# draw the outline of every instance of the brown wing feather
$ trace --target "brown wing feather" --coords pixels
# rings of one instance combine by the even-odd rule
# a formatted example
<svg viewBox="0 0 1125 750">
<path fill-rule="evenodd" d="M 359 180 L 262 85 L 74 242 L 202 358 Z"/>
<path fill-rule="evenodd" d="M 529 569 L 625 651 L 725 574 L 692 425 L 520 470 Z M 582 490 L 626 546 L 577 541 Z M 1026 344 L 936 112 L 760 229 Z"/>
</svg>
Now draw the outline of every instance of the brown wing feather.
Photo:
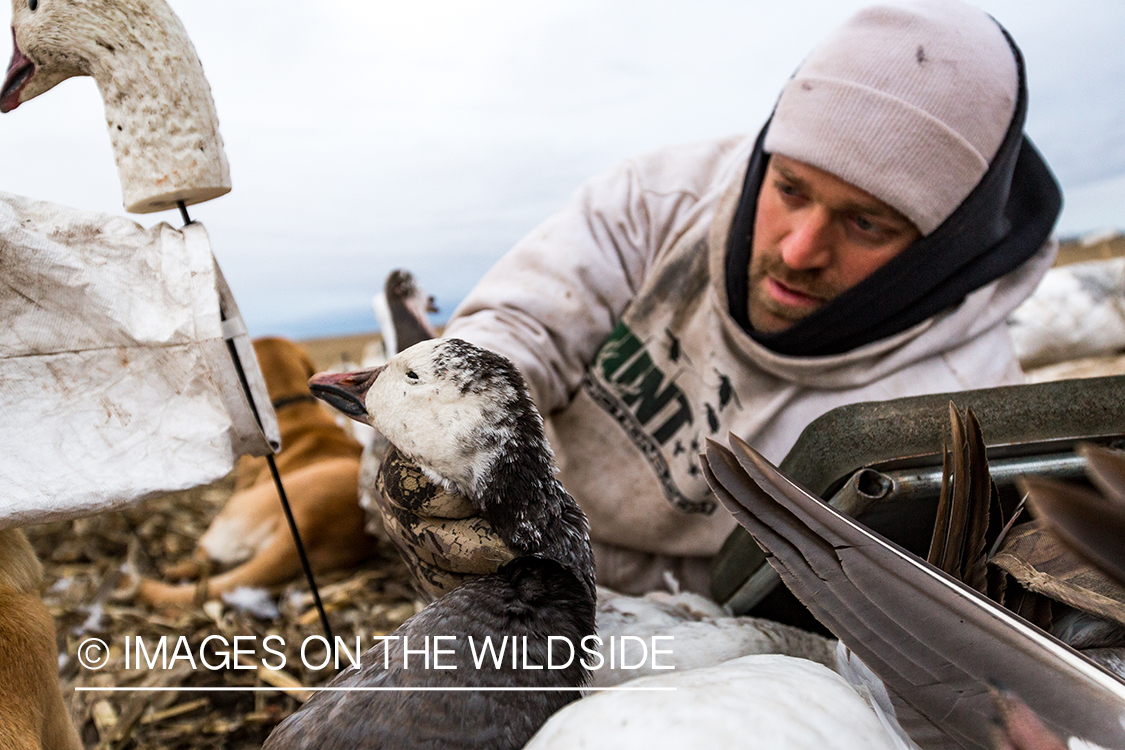
<svg viewBox="0 0 1125 750">
<path fill-rule="evenodd" d="M 994 502 L 992 481 L 989 473 L 984 440 L 979 423 L 970 408 L 963 417 L 954 404 L 949 402 L 951 444 L 944 448 L 942 485 L 927 562 L 982 592 L 987 586 L 985 548 L 991 506 Z"/>
<path fill-rule="evenodd" d="M 942 566 L 938 566 L 944 571 L 960 579 L 962 572 L 962 556 L 965 544 L 965 536 L 969 511 L 969 483 L 968 479 L 969 467 L 968 442 L 966 438 L 964 421 L 951 401 L 950 406 L 952 465 L 952 484 L 949 529 Z"/>
<path fill-rule="evenodd" d="M 952 454 L 943 435 L 943 454 L 942 481 L 935 518 L 935 524 L 927 559 L 929 563 L 943 570 L 943 566 L 948 539 L 950 520 L 950 507 L 952 499 Z"/>
<path fill-rule="evenodd" d="M 1079 446 L 1078 451 L 1085 459 L 1087 473 L 1095 484 L 1112 504 L 1118 508 L 1120 513 L 1125 515 L 1125 452 L 1113 450 L 1090 444 Z"/>
<path fill-rule="evenodd" d="M 1022 488 L 1028 495 L 1028 502 L 1036 516 L 1045 519 L 1058 538 L 1076 553 L 1121 582 L 1125 582 L 1125 510 L 1094 491 L 1077 485 L 1068 484 L 1041 477 L 1025 477 L 1019 481 Z"/>
<path fill-rule="evenodd" d="M 985 548 L 991 508 L 993 503 L 993 483 L 989 472 L 984 439 L 979 423 L 971 409 L 966 409 L 966 433 L 968 445 L 967 509 L 968 525 L 963 541 L 964 549 L 960 579 L 975 590 L 982 592 L 987 588 Z"/>
</svg>

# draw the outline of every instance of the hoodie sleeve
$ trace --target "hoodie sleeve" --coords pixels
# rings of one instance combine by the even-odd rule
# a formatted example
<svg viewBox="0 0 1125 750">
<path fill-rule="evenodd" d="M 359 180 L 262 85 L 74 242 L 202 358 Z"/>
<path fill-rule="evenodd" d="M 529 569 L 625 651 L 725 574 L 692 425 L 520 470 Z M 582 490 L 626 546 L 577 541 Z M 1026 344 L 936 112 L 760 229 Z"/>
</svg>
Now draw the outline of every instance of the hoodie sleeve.
<svg viewBox="0 0 1125 750">
<path fill-rule="evenodd" d="M 650 266 L 676 230 L 677 223 L 698 200 L 694 187 L 707 160 L 686 159 L 674 152 L 662 152 L 627 163 L 582 185 L 564 207 L 533 230 L 489 270 L 456 311 L 444 335 L 461 338 L 512 358 L 528 382 L 538 408 L 546 415 L 566 405 L 582 381 L 586 369 L 640 287 Z"/>
</svg>

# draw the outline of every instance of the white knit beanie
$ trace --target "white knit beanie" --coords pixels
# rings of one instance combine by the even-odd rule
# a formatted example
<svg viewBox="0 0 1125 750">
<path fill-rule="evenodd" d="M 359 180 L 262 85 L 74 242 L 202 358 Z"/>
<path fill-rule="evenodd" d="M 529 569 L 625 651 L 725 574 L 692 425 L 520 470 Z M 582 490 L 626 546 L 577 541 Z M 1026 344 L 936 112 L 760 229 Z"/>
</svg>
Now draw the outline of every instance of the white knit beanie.
<svg viewBox="0 0 1125 750">
<path fill-rule="evenodd" d="M 825 170 L 889 204 L 913 222 L 924 236 L 934 230 L 954 211 L 978 183 L 1002 143 L 1014 111 L 1018 93 L 1018 72 L 1013 52 L 998 25 L 984 12 L 955 0 L 920 0 L 906 4 L 873 6 L 859 12 L 810 53 L 781 94 L 764 143 L 765 152 L 780 154 Z"/>
</svg>

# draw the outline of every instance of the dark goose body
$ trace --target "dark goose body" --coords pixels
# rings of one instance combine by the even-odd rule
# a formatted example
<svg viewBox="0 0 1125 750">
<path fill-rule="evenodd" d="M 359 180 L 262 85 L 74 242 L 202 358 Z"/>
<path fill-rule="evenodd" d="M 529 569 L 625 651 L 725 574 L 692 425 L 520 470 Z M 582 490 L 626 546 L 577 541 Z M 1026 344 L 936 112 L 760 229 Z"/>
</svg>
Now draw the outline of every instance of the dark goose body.
<svg viewBox="0 0 1125 750">
<path fill-rule="evenodd" d="M 405 622 L 394 634 L 406 637 L 411 651 L 424 647 L 424 636 L 456 636 L 441 643 L 440 665 L 456 665 L 454 670 L 422 669 L 423 655 L 410 654 L 409 669 L 403 669 L 403 640 L 389 641 L 389 655 L 378 645 L 363 656 L 361 669 L 345 671 L 329 684 L 334 687 L 481 687 L 485 686 L 576 687 L 584 684 L 587 674 L 580 664 L 580 638 L 594 632 L 594 605 L 584 584 L 559 563 L 545 559 L 524 556 L 507 564 L 496 574 L 472 579 Z M 580 695 L 577 691 L 546 692 L 427 691 L 423 692 L 320 692 L 277 728 L 265 745 L 265 749 L 372 750 L 391 748 L 521 748 L 553 713 Z M 567 670 L 525 670 L 522 639 L 527 636 L 527 665 L 547 665 L 547 635 L 567 636 L 575 644 L 575 658 Z M 500 670 L 487 656 L 481 669 L 476 669 L 467 637 L 472 636 L 480 654 L 482 640 L 490 634 L 498 650 L 500 638 L 509 638 Z M 520 646 L 516 670 L 511 667 L 512 636 Z M 569 651 L 555 643 L 555 663 L 565 662 Z"/>
</svg>

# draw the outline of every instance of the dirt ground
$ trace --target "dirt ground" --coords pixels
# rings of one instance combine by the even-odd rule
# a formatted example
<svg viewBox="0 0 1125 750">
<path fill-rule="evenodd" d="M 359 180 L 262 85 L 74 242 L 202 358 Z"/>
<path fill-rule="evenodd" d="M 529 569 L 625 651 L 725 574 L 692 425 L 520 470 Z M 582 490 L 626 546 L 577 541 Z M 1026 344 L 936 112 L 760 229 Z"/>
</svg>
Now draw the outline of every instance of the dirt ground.
<svg viewBox="0 0 1125 750">
<path fill-rule="evenodd" d="M 324 684 L 337 673 L 331 666 L 317 671 L 304 668 L 298 648 L 306 637 L 323 634 L 307 585 L 298 581 L 269 596 L 277 612 L 258 616 L 217 601 L 185 611 L 157 612 L 114 598 L 124 563 L 155 572 L 185 557 L 231 493 L 232 481 L 227 481 L 150 500 L 130 510 L 27 528 L 28 536 L 45 566 L 45 600 L 57 622 L 63 690 L 86 747 L 102 750 L 190 750 L 219 747 L 239 750 L 259 747 L 273 727 L 308 698 L 302 691 L 274 692 L 233 691 L 229 688 L 289 688 Z M 333 633 L 352 645 L 358 635 L 365 650 L 373 644 L 370 636 L 390 633 L 422 606 L 411 589 L 407 570 L 393 549 L 387 548 L 356 569 L 317 577 Z M 169 658 L 183 635 L 198 660 L 204 638 L 222 635 L 230 652 L 236 636 L 255 637 L 240 644 L 260 644 L 271 634 L 282 637 L 284 648 L 275 640 L 267 644 L 287 655 L 286 667 L 278 672 L 262 669 L 261 660 L 276 666 L 280 660 L 258 646 L 255 654 L 239 661 L 259 669 L 208 669 L 198 662 L 194 670 L 187 659 L 171 660 L 168 669 L 137 667 L 135 647 L 127 669 L 124 646 L 139 635 L 154 663 L 159 638 L 167 636 Z M 94 636 L 109 644 L 109 662 L 99 670 L 86 669 L 76 658 L 80 644 Z M 79 692 L 76 687 L 153 687 L 172 690 L 156 692 Z M 212 666 L 222 664 L 222 642 L 214 639 L 203 655 Z M 308 661 L 314 665 L 324 656 L 318 645 L 310 645 Z M 228 688 L 220 693 L 184 688 Z"/>
</svg>

